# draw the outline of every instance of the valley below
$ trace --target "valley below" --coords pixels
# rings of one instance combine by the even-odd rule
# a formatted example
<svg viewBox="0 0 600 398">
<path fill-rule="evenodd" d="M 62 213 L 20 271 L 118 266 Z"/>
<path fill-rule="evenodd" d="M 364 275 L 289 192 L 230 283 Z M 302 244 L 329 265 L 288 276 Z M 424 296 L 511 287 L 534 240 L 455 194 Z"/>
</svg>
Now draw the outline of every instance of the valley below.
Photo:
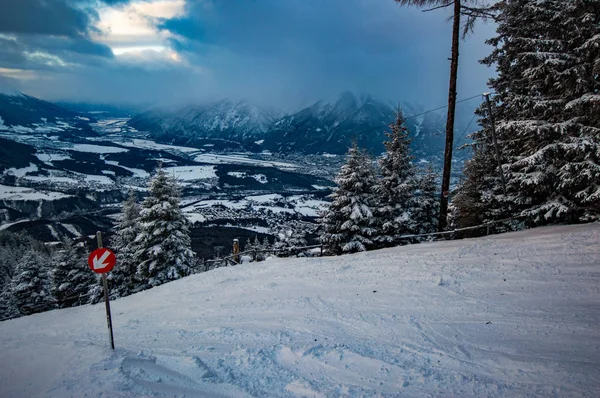
<svg viewBox="0 0 600 398">
<path fill-rule="evenodd" d="M 239 239 L 243 249 L 246 240 L 274 241 L 293 237 L 304 244 L 316 244 L 318 216 L 335 184 L 333 180 L 344 161 L 347 148 L 355 141 L 375 159 L 382 154 L 387 126 L 395 118 L 393 105 L 369 96 L 343 93 L 333 102 L 320 101 L 309 107 L 288 115 L 263 109 L 247 102 L 225 100 L 167 111 L 151 109 L 142 113 L 108 110 L 89 105 L 62 103 L 58 106 L 18 92 L 5 92 L 0 95 L 0 230 L 29 233 L 43 242 L 54 242 L 66 237 L 90 241 L 97 230 L 104 231 L 109 243 L 124 200 L 134 191 L 139 203 L 147 196 L 149 181 L 159 165 L 176 178 L 181 190 L 181 207 L 192 224 L 192 246 L 201 258 L 208 259 L 221 252 L 228 253 L 234 238 Z M 441 174 L 444 121 L 439 114 L 426 112 L 406 121 L 411 135 L 414 162 L 421 171 L 430 165 Z M 458 183 L 467 154 L 457 150 L 453 164 L 452 184 Z M 456 148 L 461 144 L 470 125 L 458 118 Z M 417 114 L 422 109 L 405 104 L 406 112 Z"/>
<path fill-rule="evenodd" d="M 216 248 L 230 247 L 234 236 L 243 242 L 256 236 L 262 240 L 266 237 L 272 243 L 283 230 L 297 231 L 311 239 L 318 213 L 333 185 L 331 180 L 344 157 L 336 155 L 321 155 L 284 157 L 264 151 L 258 153 L 214 151 L 214 144 L 207 143 L 198 148 L 159 143 L 127 125 L 127 118 L 112 119 L 108 118 L 90 124 L 93 128 L 86 134 L 73 134 L 74 127 L 69 125 L 50 126 L 23 134 L 22 129 L 11 127 L 0 130 L 0 140 L 6 154 L 0 178 L 0 229 L 14 232 L 25 231 L 45 242 L 60 240 L 64 237 L 85 239 L 101 229 L 109 234 L 118 217 L 121 204 L 132 190 L 141 201 L 146 195 L 149 181 L 159 164 L 178 179 L 182 195 L 182 208 L 193 226 L 193 248 L 204 258 L 213 257 Z"/>
</svg>

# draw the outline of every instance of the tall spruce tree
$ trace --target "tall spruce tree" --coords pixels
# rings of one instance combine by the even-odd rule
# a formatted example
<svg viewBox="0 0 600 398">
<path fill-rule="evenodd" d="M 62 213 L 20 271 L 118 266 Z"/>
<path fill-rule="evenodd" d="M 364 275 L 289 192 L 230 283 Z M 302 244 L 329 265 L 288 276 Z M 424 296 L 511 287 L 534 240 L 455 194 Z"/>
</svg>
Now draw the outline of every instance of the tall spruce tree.
<svg viewBox="0 0 600 398">
<path fill-rule="evenodd" d="M 135 293 L 137 287 L 135 278 L 137 267 L 135 253 L 139 248 L 137 244 L 136 239 L 140 231 L 140 207 L 137 203 L 136 195 L 134 191 L 130 191 L 128 199 L 124 202 L 121 217 L 116 227 L 116 231 L 112 239 L 112 245 L 115 250 L 117 257 L 117 263 L 114 268 L 107 276 L 110 286 L 111 298 L 122 297 Z"/>
<path fill-rule="evenodd" d="M 564 1 L 564 18 L 559 20 L 563 31 L 568 35 L 567 46 L 576 61 L 567 71 L 569 78 L 564 84 L 568 101 L 565 106 L 567 130 L 575 137 L 562 145 L 562 150 L 568 157 L 567 163 L 561 167 L 559 174 L 561 181 L 559 188 L 572 198 L 577 209 L 575 213 L 579 221 L 592 221 L 600 219 L 600 2 L 593 0 Z"/>
<path fill-rule="evenodd" d="M 498 141 L 502 156 L 503 169 L 507 180 L 507 194 L 503 195 L 498 169 L 494 164 L 494 148 L 487 122 L 482 130 L 473 134 L 475 155 L 466 165 L 465 174 L 466 179 L 455 200 L 456 220 L 463 223 L 476 223 L 518 216 L 524 218 L 529 225 L 596 220 L 600 213 L 600 168 L 599 135 L 600 129 L 598 85 L 598 55 L 600 27 L 599 18 L 600 6 L 597 1 L 573 0 L 505 0 L 498 3 L 498 36 L 487 42 L 496 48 L 482 63 L 497 66 L 498 77 L 490 80 L 489 86 L 496 91 L 494 112 Z"/>
<path fill-rule="evenodd" d="M 180 193 L 175 179 L 166 173 L 160 164 L 156 174 L 150 183 L 150 196 L 144 200 L 140 214 L 140 231 L 135 241 L 136 249 L 133 261 L 137 264 L 136 279 L 140 289 L 146 289 L 190 274 L 190 268 L 193 264 L 194 254 L 191 249 L 191 239 L 189 233 L 189 223 L 179 207 Z"/>
<path fill-rule="evenodd" d="M 84 304 L 89 301 L 88 295 L 90 287 L 96 282 L 96 278 L 94 274 L 88 267 L 83 253 L 75 247 L 70 239 L 63 239 L 61 249 L 54 253 L 53 260 L 54 268 L 51 273 L 51 291 L 58 307 L 63 308 Z"/>
<path fill-rule="evenodd" d="M 408 129 L 404 125 L 405 120 L 400 110 L 397 110 L 396 121 L 389 126 L 390 130 L 387 134 L 388 140 L 384 143 L 386 151 L 379 163 L 381 176 L 375 188 L 378 201 L 378 208 L 375 213 L 378 219 L 377 231 L 374 240 L 379 246 L 390 246 L 397 242 L 397 237 L 401 235 L 414 232 L 416 228 L 413 221 L 414 199 L 417 187 L 415 169 L 411 162 L 413 158 L 410 153 L 410 141 Z"/>
<path fill-rule="evenodd" d="M 485 5 L 481 5 L 479 0 L 395 0 L 398 4 L 422 7 L 429 7 L 428 11 L 452 7 L 453 11 L 452 44 L 451 48 L 449 93 L 446 129 L 446 141 L 444 157 L 444 165 L 441 192 L 450 190 L 450 183 L 452 160 L 454 137 L 455 111 L 457 95 L 457 86 L 459 59 L 459 38 L 461 27 L 461 16 L 466 16 L 466 22 L 463 27 L 463 37 L 474 28 L 476 19 L 484 19 L 491 18 L 493 15 L 491 6 Z M 445 196 L 440 196 L 440 200 L 439 231 L 445 230 L 447 224 L 448 200 Z"/>
<path fill-rule="evenodd" d="M 374 226 L 375 222 L 373 212 L 376 205 L 374 191 L 376 181 L 373 166 L 369 156 L 358 148 L 354 142 L 348 152 L 346 162 L 335 179 L 337 186 L 329 197 L 333 200 L 322 214 L 320 221 L 322 225 L 321 241 L 329 252 L 336 254 L 364 251 L 374 247 L 372 237 L 375 232 Z"/>
</svg>

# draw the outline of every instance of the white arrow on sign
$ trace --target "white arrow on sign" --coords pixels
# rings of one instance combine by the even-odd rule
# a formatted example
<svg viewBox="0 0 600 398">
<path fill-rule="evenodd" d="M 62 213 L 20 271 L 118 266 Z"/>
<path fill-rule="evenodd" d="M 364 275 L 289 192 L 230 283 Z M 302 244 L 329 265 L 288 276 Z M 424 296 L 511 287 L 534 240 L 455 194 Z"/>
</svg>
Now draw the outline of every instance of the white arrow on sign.
<svg viewBox="0 0 600 398">
<path fill-rule="evenodd" d="M 100 258 L 99 260 L 97 256 L 94 257 L 93 262 L 93 266 L 95 270 L 104 268 L 108 266 L 109 265 L 103 262 L 109 257 L 110 253 L 109 251 L 105 251 Z"/>
</svg>

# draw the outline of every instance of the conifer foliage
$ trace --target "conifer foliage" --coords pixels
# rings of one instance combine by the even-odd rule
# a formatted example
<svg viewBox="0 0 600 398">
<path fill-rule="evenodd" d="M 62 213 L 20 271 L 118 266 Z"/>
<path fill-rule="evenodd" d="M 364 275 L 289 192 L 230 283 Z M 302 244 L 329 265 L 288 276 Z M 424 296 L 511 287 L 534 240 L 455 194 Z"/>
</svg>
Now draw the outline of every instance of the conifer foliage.
<svg viewBox="0 0 600 398">
<path fill-rule="evenodd" d="M 248 251 L 253 252 L 250 254 L 252 261 L 264 261 L 266 257 L 264 251 L 269 249 L 269 244 L 268 240 L 261 242 L 256 234 L 252 242 L 249 237 L 244 247 L 244 251 Z"/>
<path fill-rule="evenodd" d="M 322 215 L 321 222 L 323 231 L 321 241 L 329 252 L 336 254 L 364 251 L 373 247 L 372 237 L 375 232 L 375 222 L 373 212 L 376 205 L 374 193 L 374 189 L 376 180 L 373 166 L 369 157 L 354 143 L 348 152 L 346 162 L 335 179 L 337 186 L 329 197 L 332 201 Z"/>
<path fill-rule="evenodd" d="M 414 198 L 417 183 L 414 166 L 412 164 L 413 157 L 410 153 L 410 140 L 409 135 L 402 112 L 398 110 L 395 122 L 390 125 L 390 132 L 386 133 L 388 140 L 384 143 L 386 151 L 379 163 L 381 176 L 378 181 L 375 190 L 378 202 L 378 207 L 376 214 L 379 220 L 377 235 L 374 239 L 382 246 L 393 245 L 396 241 L 396 237 L 403 234 L 412 233 L 416 228 L 413 217 L 416 210 Z"/>
<path fill-rule="evenodd" d="M 600 2 L 588 0 L 502 0 L 496 6 L 499 11 L 497 36 L 487 42 L 495 47 L 492 54 L 481 62 L 487 65 L 497 65 L 498 76 L 490 81 L 489 86 L 496 92 L 494 113 L 499 147 L 502 154 L 502 166 L 507 182 L 507 194 L 503 195 L 493 151 L 494 149 L 487 122 L 484 129 L 474 134 L 474 155 L 465 168 L 465 181 L 455 199 L 456 219 L 464 226 L 469 223 L 490 221 L 519 216 L 529 225 L 540 225 L 561 222 L 582 222 L 596 220 L 600 214 L 600 100 L 598 75 L 600 71 Z"/>
<path fill-rule="evenodd" d="M 136 239 L 140 231 L 140 207 L 136 201 L 136 195 L 134 191 L 130 191 L 128 199 L 123 205 L 121 217 L 119 222 L 116 227 L 116 232 L 112 239 L 112 246 L 114 247 L 118 260 L 114 268 L 108 275 L 108 279 L 110 283 L 111 297 L 122 297 L 135 293 L 137 286 L 135 278 L 137 267 L 135 254 L 139 247 L 136 244 Z"/>
<path fill-rule="evenodd" d="M 137 265 L 136 274 L 136 280 L 141 290 L 162 284 L 168 281 L 178 279 L 191 273 L 190 266 L 193 266 L 194 254 L 191 249 L 191 241 L 189 233 L 189 223 L 179 207 L 180 195 L 176 180 L 165 172 L 163 168 L 159 165 L 156 175 L 150 183 L 150 196 L 145 199 L 141 206 L 140 217 L 139 233 L 135 241 L 136 250 L 134 256 L 134 261 Z"/>
<path fill-rule="evenodd" d="M 415 203 L 413 214 L 413 223 L 414 227 L 413 232 L 417 234 L 425 234 L 437 231 L 439 214 L 440 200 L 439 190 L 437 180 L 437 175 L 430 164 L 417 181 L 417 195 L 412 199 Z"/>
<path fill-rule="evenodd" d="M 51 287 L 46 260 L 41 256 L 39 252 L 32 250 L 28 250 L 17 265 L 14 278 L 12 280 L 10 290 L 13 302 L 18 310 L 20 315 L 27 315 L 48 310 L 54 308 L 54 301 L 51 292 Z"/>
<path fill-rule="evenodd" d="M 62 247 L 53 254 L 53 269 L 50 274 L 51 278 L 51 290 L 58 307 L 63 308 L 84 304 L 89 301 L 88 294 L 91 286 L 95 283 L 96 279 L 95 275 L 88 267 L 84 253 L 75 246 L 72 241 L 68 239 L 64 239 L 61 245 Z"/>
<path fill-rule="evenodd" d="M 274 244 L 274 248 L 278 251 L 278 256 L 283 256 L 288 255 L 296 251 L 297 248 L 305 247 L 308 244 L 303 234 L 299 231 L 293 228 L 288 227 L 284 227 L 278 231 L 277 235 L 277 239 Z"/>
</svg>

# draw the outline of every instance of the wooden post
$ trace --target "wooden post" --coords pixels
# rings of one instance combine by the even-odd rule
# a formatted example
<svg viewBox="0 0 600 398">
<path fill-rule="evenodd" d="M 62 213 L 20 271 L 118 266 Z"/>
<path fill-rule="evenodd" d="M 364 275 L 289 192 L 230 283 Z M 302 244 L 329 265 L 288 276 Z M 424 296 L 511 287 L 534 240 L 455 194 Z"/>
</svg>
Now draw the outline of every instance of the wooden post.
<svg viewBox="0 0 600 398">
<path fill-rule="evenodd" d="M 239 245 L 239 241 L 238 239 L 234 239 L 233 242 L 233 256 L 234 254 L 233 260 L 235 263 L 239 263 L 239 255 L 238 255 L 240 251 Z"/>
<path fill-rule="evenodd" d="M 448 197 L 443 194 L 449 191 L 451 174 L 454 133 L 455 115 L 457 91 L 457 84 L 459 60 L 460 27 L 461 11 L 461 0 L 453 0 L 454 6 L 452 37 L 451 61 L 447 118 L 446 127 L 446 137 L 444 157 L 444 164 L 442 181 L 438 231 L 442 232 L 447 228 Z"/>
<path fill-rule="evenodd" d="M 114 341 L 111 312 L 107 280 L 106 273 L 102 273 L 102 279 L 104 291 L 105 303 L 107 322 L 111 347 L 111 349 L 115 350 Z M 96 235 L 98 248 L 103 248 L 102 241 L 101 232 L 99 230 Z"/>
<path fill-rule="evenodd" d="M 320 255 L 322 258 L 323 254 L 323 244 L 321 244 L 320 247 Z"/>
</svg>

